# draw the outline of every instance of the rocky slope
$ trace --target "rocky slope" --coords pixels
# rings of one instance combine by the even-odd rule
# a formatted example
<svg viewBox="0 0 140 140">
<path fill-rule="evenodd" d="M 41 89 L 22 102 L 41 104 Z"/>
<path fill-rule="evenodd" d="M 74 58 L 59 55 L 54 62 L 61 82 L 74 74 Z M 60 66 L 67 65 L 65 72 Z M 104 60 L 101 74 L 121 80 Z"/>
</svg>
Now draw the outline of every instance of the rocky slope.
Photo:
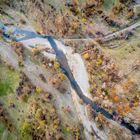
<svg viewBox="0 0 140 140">
<path fill-rule="evenodd" d="M 139 59 L 140 53 L 139 46 L 139 17 L 136 16 L 133 10 L 134 1 L 130 1 L 126 2 L 121 0 L 111 1 L 104 0 L 82 1 L 77 1 L 37 0 L 18 0 L 10 1 L 4 0 L 0 2 L 0 57 L 0 76 L 1 74 L 0 83 L 0 138 L 7 140 L 23 139 L 58 140 L 66 139 L 67 140 L 85 140 L 83 139 L 92 140 L 96 139 L 107 140 L 126 140 L 139 139 L 139 123 L 140 119 L 139 106 L 140 74 L 139 69 L 140 64 Z M 114 118 L 108 119 L 101 109 L 108 111 Z M 57 39 L 46 38 L 44 34 L 55 36 Z M 99 112 L 94 106 L 94 103 L 101 108 Z M 129 124 L 122 126 L 122 120 Z M 112 39 L 105 40 L 108 36 Z M 2 29 L 4 23 L 6 28 Z M 135 28 L 133 24 L 138 26 Z M 138 131 L 136 133 L 132 129 Z"/>
</svg>

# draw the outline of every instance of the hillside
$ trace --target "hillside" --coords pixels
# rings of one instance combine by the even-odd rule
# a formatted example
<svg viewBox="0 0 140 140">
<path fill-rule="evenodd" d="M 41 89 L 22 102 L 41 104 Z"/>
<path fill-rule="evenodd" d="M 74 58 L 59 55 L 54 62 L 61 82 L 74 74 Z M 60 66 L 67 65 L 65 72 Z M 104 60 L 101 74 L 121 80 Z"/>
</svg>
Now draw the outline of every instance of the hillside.
<svg viewBox="0 0 140 140">
<path fill-rule="evenodd" d="M 140 140 L 140 9 L 140 0 L 0 0 L 0 140 Z"/>
</svg>

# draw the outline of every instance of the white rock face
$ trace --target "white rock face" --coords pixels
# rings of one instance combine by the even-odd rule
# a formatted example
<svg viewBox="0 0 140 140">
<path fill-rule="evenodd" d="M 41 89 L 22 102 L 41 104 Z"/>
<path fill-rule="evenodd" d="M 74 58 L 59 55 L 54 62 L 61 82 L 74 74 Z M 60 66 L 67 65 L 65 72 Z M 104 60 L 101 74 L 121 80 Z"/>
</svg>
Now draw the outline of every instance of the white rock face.
<svg viewBox="0 0 140 140">
<path fill-rule="evenodd" d="M 30 39 L 22 41 L 21 42 L 26 46 L 34 46 L 34 48 L 46 49 L 44 48 L 52 49 L 52 48 L 47 40 L 42 38 L 32 38 L 34 39 Z"/>
<path fill-rule="evenodd" d="M 60 50 L 62 50 L 64 54 L 65 54 L 70 68 L 76 81 L 80 87 L 82 91 L 85 96 L 90 97 L 90 94 L 88 93 L 89 85 L 88 80 L 89 82 L 88 74 L 86 70 L 86 68 L 82 59 L 81 55 L 77 53 L 73 53 L 73 52 L 72 48 L 71 48 L 67 46 L 66 46 L 59 41 L 55 40 L 56 43 Z"/>
<path fill-rule="evenodd" d="M 95 135 L 96 140 L 100 139 L 104 140 L 108 140 L 108 136 L 103 132 L 105 131 L 100 131 L 97 127 L 95 123 L 95 122 L 89 120 L 88 116 L 87 115 L 86 108 L 84 107 L 87 107 L 83 104 L 82 106 L 79 102 L 79 98 L 73 89 L 71 89 L 71 92 L 72 96 L 77 112 L 78 116 L 79 114 L 79 119 L 80 119 L 85 129 L 84 130 L 85 136 L 87 140 L 93 140 L 93 136 L 90 134 L 95 132 L 93 132 L 93 129 L 96 133 L 96 137 Z"/>
</svg>

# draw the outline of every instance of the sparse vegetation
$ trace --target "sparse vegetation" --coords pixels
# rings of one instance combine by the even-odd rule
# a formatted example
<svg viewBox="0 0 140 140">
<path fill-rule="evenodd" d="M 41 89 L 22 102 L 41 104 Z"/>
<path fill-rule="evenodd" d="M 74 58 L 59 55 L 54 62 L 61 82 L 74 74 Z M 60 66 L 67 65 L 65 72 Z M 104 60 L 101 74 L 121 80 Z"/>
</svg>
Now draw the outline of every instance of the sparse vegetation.
<svg viewBox="0 0 140 140">
<path fill-rule="evenodd" d="M 23 44 L 18 42 L 12 42 L 11 45 L 14 49 L 17 54 L 19 59 L 18 60 L 19 66 L 23 66 L 24 62 L 24 57 L 25 59 L 24 52 Z"/>
<path fill-rule="evenodd" d="M 132 106 L 130 108 L 130 102 L 136 97 L 132 97 L 128 100 L 120 94 L 119 93 L 119 89 L 118 91 L 117 86 L 120 86 L 121 89 L 123 89 L 123 93 L 126 93 L 127 91 L 127 96 L 134 91 L 137 92 L 135 88 L 137 87 L 135 85 L 131 80 L 129 85 L 129 81 L 127 81 L 126 86 L 122 86 L 126 84 L 125 83 L 121 77 L 119 75 L 119 71 L 116 67 L 112 60 L 108 57 L 103 54 L 98 48 L 92 45 L 88 47 L 88 50 L 84 51 L 87 53 L 83 53 L 83 58 L 85 59 L 85 63 L 87 67 L 87 70 L 90 76 L 89 80 L 90 86 L 89 93 L 91 94 L 93 101 L 97 102 L 100 105 L 105 107 L 109 112 L 113 113 L 114 111 L 118 113 L 118 115 L 122 116 L 126 116 L 127 114 L 131 112 Z"/>
<path fill-rule="evenodd" d="M 9 67 L 4 64 L 5 63 L 0 62 L 0 96 L 5 96 L 9 94 L 14 93 L 15 90 L 19 79 L 17 72 L 15 72 L 15 71 L 8 68 Z"/>
<path fill-rule="evenodd" d="M 139 11 L 135 10 L 136 1 L 130 0 L 73 0 L 69 1 L 49 0 L 30 0 L 26 1 L 22 0 L 0 0 L 0 28 L 0 118 L 0 139 L 13 140 L 76 140 L 97 139 L 120 140 L 125 140 L 140 139 L 135 133 L 131 134 L 132 128 L 137 129 L 139 134 L 140 114 L 140 85 L 140 75 L 139 71 L 140 67 L 140 62 L 139 58 L 140 54 L 139 27 Z M 48 36 L 54 35 L 57 41 L 54 40 L 60 53 L 61 50 L 66 57 L 69 66 L 63 65 L 63 60 L 61 63 L 56 50 L 50 41 Z M 57 40 L 61 40 L 70 47 L 62 47 Z M 114 116 L 106 119 L 107 114 L 103 109 Z M 92 108 L 96 108 L 97 103 L 97 112 Z"/>
</svg>

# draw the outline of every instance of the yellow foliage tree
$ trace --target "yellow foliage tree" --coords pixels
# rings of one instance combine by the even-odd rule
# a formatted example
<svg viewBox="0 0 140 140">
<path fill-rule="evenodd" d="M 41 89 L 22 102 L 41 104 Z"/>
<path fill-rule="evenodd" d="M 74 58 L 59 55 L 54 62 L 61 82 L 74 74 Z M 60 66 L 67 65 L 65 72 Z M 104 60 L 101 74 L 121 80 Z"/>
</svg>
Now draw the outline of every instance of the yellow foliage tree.
<svg viewBox="0 0 140 140">
<path fill-rule="evenodd" d="M 37 93 L 42 93 L 43 91 L 44 90 L 40 87 L 37 87 L 36 90 Z"/>
<path fill-rule="evenodd" d="M 90 58 L 90 55 L 87 53 L 86 52 L 83 56 L 86 60 Z"/>
</svg>

